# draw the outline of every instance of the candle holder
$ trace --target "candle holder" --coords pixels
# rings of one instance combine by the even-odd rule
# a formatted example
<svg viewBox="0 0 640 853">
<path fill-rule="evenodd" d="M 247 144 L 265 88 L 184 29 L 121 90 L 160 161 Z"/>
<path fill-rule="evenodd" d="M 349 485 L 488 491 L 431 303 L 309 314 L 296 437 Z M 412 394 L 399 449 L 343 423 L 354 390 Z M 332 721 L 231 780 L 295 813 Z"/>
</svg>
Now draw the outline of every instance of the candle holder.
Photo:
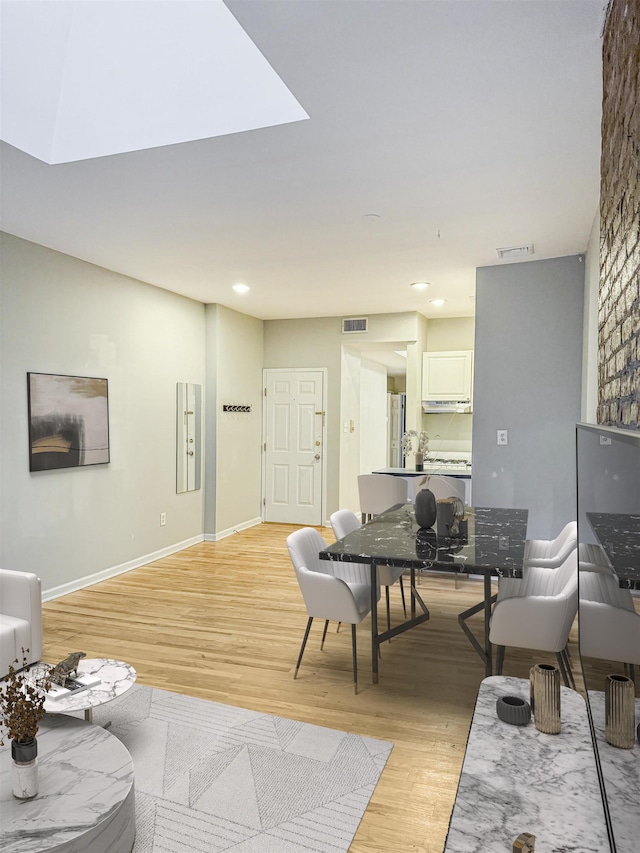
<svg viewBox="0 0 640 853">
<path fill-rule="evenodd" d="M 536 664 L 530 671 L 530 702 L 536 728 L 543 733 L 556 734 L 560 732 L 561 727 L 560 704 L 560 673 L 558 667 L 547 664 Z"/>
<path fill-rule="evenodd" d="M 635 685 L 631 679 L 620 675 L 611 674 L 607 676 L 605 688 L 605 737 L 607 742 L 613 746 L 624 749 L 632 749 L 635 741 L 634 731 L 635 723 Z"/>
</svg>

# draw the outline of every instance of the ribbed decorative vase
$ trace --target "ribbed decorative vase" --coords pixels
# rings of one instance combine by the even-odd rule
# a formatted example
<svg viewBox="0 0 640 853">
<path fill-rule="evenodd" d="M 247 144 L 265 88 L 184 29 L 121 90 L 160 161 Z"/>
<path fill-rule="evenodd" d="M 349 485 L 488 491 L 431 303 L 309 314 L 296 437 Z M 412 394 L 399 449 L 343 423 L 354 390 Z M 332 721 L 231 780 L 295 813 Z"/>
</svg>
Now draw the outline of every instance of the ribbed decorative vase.
<svg viewBox="0 0 640 853">
<path fill-rule="evenodd" d="M 11 741 L 12 765 L 12 790 L 15 797 L 21 799 L 29 799 L 35 797 L 38 791 L 37 739 L 26 742 Z"/>
<path fill-rule="evenodd" d="M 439 500 L 436 505 L 437 513 L 437 533 L 439 537 L 449 537 L 453 534 L 451 530 L 455 517 L 455 508 L 452 502 L 443 500 Z"/>
<path fill-rule="evenodd" d="M 436 521 L 437 512 L 436 511 L 436 500 L 434 494 L 427 488 L 418 490 L 415 497 L 414 502 L 415 519 L 420 528 L 431 528 Z"/>
<path fill-rule="evenodd" d="M 631 679 L 621 675 L 608 675 L 606 680 L 605 693 L 605 733 L 606 741 L 615 747 L 626 749 L 633 749 L 635 737 L 635 685 Z"/>
<path fill-rule="evenodd" d="M 538 664 L 530 669 L 530 702 L 536 728 L 543 733 L 556 734 L 560 732 L 561 726 L 560 703 L 560 673 L 557 667 L 547 664 Z"/>
</svg>

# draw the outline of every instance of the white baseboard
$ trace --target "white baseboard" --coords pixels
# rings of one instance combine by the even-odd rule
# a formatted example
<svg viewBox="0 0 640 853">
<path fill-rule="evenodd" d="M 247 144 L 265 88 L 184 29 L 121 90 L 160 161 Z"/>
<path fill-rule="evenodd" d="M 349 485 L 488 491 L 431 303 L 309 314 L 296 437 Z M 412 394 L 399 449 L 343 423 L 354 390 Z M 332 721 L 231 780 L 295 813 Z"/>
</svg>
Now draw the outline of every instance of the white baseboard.
<svg viewBox="0 0 640 853">
<path fill-rule="evenodd" d="M 258 525 L 262 523 L 262 517 L 257 517 L 255 518 L 241 523 L 231 528 L 226 529 L 213 534 L 209 533 L 204 533 L 204 541 L 211 542 L 215 542 L 232 535 L 238 532 Z"/>
<path fill-rule="evenodd" d="M 47 601 L 87 587 L 94 584 L 113 577 L 175 553 L 196 544 L 201 543 L 204 539 L 203 533 L 196 536 L 127 562 L 75 580 L 43 591 L 42 600 Z"/>
</svg>

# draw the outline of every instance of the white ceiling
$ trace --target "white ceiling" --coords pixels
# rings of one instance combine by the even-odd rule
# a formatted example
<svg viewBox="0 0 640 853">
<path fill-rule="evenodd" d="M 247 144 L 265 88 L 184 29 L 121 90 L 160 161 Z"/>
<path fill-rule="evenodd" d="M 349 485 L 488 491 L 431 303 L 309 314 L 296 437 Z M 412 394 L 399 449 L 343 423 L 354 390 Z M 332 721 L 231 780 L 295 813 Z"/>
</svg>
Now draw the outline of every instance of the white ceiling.
<svg viewBox="0 0 640 853">
<path fill-rule="evenodd" d="M 497 248 L 533 242 L 534 260 L 584 252 L 598 203 L 601 84 L 600 0 L 226 0 L 227 6 L 304 109 L 308 120 L 77 162 L 48 165 L 2 142 L 1 228 L 9 233 L 207 303 L 216 301 L 263 319 L 419 311 L 429 317 L 472 316 L 476 267 L 498 263 Z M 239 281 L 251 286 L 248 296 L 238 297 L 230 288 Z M 427 291 L 415 292 L 408 284 L 419 279 L 431 282 Z M 200 97 L 203 113 L 212 109 L 204 84 Z M 440 309 L 428 304 L 436 296 L 448 300 Z"/>
</svg>

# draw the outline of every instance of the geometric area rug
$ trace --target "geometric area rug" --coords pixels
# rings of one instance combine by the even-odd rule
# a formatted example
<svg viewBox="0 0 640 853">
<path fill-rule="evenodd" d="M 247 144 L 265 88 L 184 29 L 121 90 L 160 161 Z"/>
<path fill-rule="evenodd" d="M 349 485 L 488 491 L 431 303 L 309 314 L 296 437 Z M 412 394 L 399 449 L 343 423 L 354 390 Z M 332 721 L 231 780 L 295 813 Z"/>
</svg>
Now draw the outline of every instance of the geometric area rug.
<svg viewBox="0 0 640 853">
<path fill-rule="evenodd" d="M 109 731 L 121 740 L 132 756 L 135 772 L 136 808 L 136 841 L 133 853 L 310 853 L 346 853 L 392 749 L 392 743 L 135 684 L 128 692 L 104 706 L 94 708 L 94 723 L 112 722 Z"/>
</svg>

